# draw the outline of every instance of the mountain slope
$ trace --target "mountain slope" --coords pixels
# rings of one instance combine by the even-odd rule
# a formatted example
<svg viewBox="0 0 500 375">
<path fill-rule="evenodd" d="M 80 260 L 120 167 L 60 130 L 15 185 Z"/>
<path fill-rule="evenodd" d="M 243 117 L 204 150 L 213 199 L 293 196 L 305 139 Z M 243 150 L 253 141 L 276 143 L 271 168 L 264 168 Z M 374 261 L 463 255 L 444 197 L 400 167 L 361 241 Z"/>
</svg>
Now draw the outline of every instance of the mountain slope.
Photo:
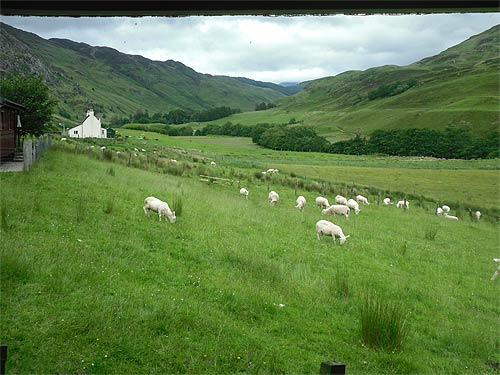
<svg viewBox="0 0 500 375">
<path fill-rule="evenodd" d="M 182 64 L 171 60 L 160 62 L 147 59 L 141 56 L 128 55 L 107 47 L 96 47 L 63 39 L 54 39 L 46 40 L 33 34 L 22 31 L 2 23 L 0 51 L 2 58 L 1 70 L 5 72 L 18 71 L 29 71 L 42 75 L 51 88 L 55 98 L 59 99 L 59 113 L 71 120 L 80 119 L 90 104 L 105 118 L 114 115 L 131 114 L 138 110 L 147 110 L 151 113 L 156 112 L 167 112 L 175 108 L 201 110 L 219 106 L 227 106 L 244 110 L 253 110 L 256 104 L 262 102 L 271 102 L 285 95 L 266 83 L 250 84 L 238 78 L 201 74 Z"/>
<path fill-rule="evenodd" d="M 387 129 L 407 127 L 425 127 L 441 129 L 449 125 L 469 124 L 475 132 L 487 132 L 499 128 L 498 113 L 500 107 L 499 94 L 499 46 L 500 26 L 494 27 L 436 55 L 406 66 L 383 66 L 361 71 L 348 71 L 335 76 L 312 81 L 297 95 L 280 99 L 277 107 L 262 113 L 233 115 L 229 120 L 234 123 L 251 124 L 265 121 L 279 123 L 287 122 L 292 118 L 307 126 L 312 126 L 321 134 L 333 141 L 350 138 L 356 134 L 367 134 L 376 129 Z"/>
</svg>

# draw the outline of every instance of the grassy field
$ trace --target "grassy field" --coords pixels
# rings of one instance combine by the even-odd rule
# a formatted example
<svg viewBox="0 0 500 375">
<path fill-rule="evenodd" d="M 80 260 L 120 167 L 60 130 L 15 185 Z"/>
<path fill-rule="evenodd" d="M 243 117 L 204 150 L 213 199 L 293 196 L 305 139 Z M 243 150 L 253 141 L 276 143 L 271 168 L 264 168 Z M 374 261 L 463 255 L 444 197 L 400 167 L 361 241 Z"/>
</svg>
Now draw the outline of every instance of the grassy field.
<svg viewBox="0 0 500 375">
<path fill-rule="evenodd" d="M 286 173 L 334 183 L 353 184 L 375 188 L 391 192 L 404 192 L 415 195 L 421 195 L 440 202 L 466 202 L 479 207 L 496 208 L 500 206 L 500 176 L 498 160 L 443 160 L 431 158 L 404 157 L 359 156 L 276 151 L 262 148 L 252 143 L 250 138 L 226 137 L 169 137 L 160 134 L 120 129 L 119 134 L 128 135 L 131 142 L 138 142 L 144 147 L 159 146 L 178 147 L 189 151 L 188 157 L 192 154 L 203 155 L 218 162 L 220 167 L 235 168 L 257 172 L 276 167 Z M 146 136 L 147 141 L 142 141 L 142 136 Z M 392 199 L 403 198 L 398 196 Z"/>
<path fill-rule="evenodd" d="M 323 217 L 313 203 L 315 193 L 297 191 L 309 200 L 304 213 L 294 209 L 294 190 L 272 185 L 281 195 L 278 207 L 268 206 L 266 181 L 255 181 L 249 186 L 250 200 L 240 199 L 237 187 L 201 183 L 197 178 L 180 177 L 136 169 L 54 149 L 46 153 L 30 173 L 8 173 L 1 176 L 1 343 L 9 346 L 7 373 L 185 373 L 318 374 L 320 362 L 329 359 L 345 362 L 349 373 L 363 374 L 496 374 L 489 362 L 499 362 L 498 297 L 500 284 L 489 280 L 496 267 L 491 259 L 499 254 L 498 224 L 446 221 L 419 207 L 404 212 L 391 207 L 363 206 L 360 214 L 348 219 L 332 217 L 351 236 L 343 247 L 326 238 L 317 241 L 313 224 Z M 399 307 L 406 318 L 407 336 L 400 351 L 368 348 L 361 339 L 361 309 L 367 296 Z M 145 196 L 182 200 L 182 211 L 175 224 L 159 222 L 155 216 L 145 218 L 142 207 Z"/>
</svg>

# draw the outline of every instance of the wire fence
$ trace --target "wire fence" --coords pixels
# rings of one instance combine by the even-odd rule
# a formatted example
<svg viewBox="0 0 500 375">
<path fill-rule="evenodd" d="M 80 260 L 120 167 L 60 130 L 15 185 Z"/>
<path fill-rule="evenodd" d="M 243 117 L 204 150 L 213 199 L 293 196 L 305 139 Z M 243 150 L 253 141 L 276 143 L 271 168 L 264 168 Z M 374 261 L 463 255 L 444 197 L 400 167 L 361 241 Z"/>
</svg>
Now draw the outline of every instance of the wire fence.
<svg viewBox="0 0 500 375">
<path fill-rule="evenodd" d="M 24 170 L 29 171 L 34 163 L 39 159 L 42 154 L 52 146 L 52 137 L 49 135 L 43 135 L 36 139 L 24 139 L 23 146 Z"/>
</svg>

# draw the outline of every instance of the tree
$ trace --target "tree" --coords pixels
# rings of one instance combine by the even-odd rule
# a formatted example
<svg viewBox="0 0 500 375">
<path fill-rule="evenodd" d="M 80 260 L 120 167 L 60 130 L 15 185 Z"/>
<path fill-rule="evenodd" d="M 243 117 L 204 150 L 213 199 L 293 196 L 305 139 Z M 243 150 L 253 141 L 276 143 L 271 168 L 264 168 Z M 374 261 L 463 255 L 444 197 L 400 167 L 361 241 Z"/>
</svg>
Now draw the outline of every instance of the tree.
<svg viewBox="0 0 500 375">
<path fill-rule="evenodd" d="M 0 94 L 7 99 L 19 103 L 27 109 L 20 114 L 22 126 L 19 133 L 22 135 L 28 134 L 39 135 L 43 134 L 52 116 L 55 107 L 57 103 L 55 100 L 50 99 L 49 88 L 45 85 L 40 77 L 33 75 L 10 74 L 0 80 Z"/>
</svg>

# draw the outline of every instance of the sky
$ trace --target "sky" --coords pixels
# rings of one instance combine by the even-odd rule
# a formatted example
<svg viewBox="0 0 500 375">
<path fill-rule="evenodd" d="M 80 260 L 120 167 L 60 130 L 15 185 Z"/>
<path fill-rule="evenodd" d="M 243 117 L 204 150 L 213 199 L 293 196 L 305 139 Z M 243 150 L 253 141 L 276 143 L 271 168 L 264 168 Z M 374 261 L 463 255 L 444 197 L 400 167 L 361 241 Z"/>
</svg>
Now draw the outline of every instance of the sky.
<svg viewBox="0 0 500 375">
<path fill-rule="evenodd" d="M 14 27 L 34 33 L 44 38 L 63 38 L 96 46 L 108 46 L 124 53 L 138 55 L 157 61 L 173 60 L 178 61 L 201 73 L 250 78 L 256 80 L 278 83 L 287 82 L 300 82 L 334 75 L 350 70 L 362 70 L 381 65 L 407 65 L 426 57 L 434 55 L 500 23 L 500 13 L 453 13 L 453 14 L 403 15 L 257 16 L 200 16 L 176 17 L 39 17 L 1 16 L 0 20 Z"/>
</svg>

